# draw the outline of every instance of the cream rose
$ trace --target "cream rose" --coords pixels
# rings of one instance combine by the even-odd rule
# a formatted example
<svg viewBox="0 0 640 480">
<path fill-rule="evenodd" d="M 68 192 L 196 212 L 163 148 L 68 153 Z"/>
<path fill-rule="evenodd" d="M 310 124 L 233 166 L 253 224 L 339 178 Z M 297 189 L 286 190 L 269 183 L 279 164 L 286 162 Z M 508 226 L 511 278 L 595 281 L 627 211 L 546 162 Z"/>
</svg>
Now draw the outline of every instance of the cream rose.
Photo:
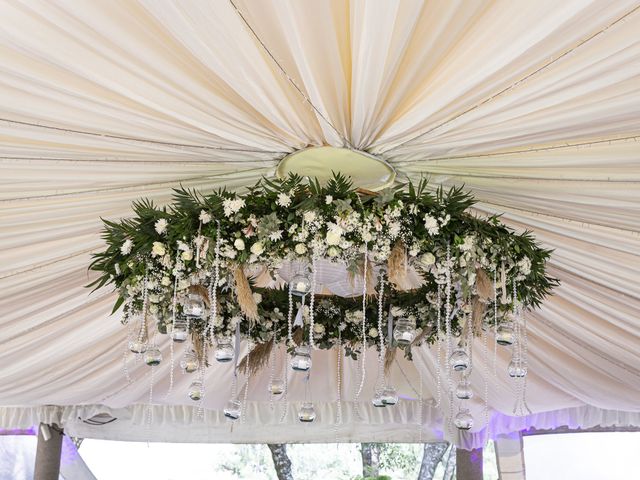
<svg viewBox="0 0 640 480">
<path fill-rule="evenodd" d="M 341 233 L 335 230 L 331 230 L 327 232 L 326 237 L 326 241 L 328 245 L 339 245 L 341 241 Z"/>
<path fill-rule="evenodd" d="M 164 244 L 160 242 L 154 242 L 153 244 L 152 251 L 152 255 L 153 257 L 160 256 L 164 256 L 166 252 L 166 248 Z"/>
<path fill-rule="evenodd" d="M 236 239 L 234 242 L 234 246 L 237 250 L 241 251 L 245 249 L 245 244 L 243 240 L 241 239 Z"/>
<path fill-rule="evenodd" d="M 434 264 L 435 262 L 435 256 L 431 253 L 426 253 L 422 255 L 420 259 L 420 263 L 424 266 L 430 266 Z"/>
<path fill-rule="evenodd" d="M 253 244 L 250 249 L 251 253 L 252 253 L 256 255 L 261 255 L 264 251 L 264 247 L 262 243 L 263 242 L 257 242 Z"/>
<path fill-rule="evenodd" d="M 297 254 L 302 255 L 306 253 L 308 249 L 307 249 L 306 245 L 302 243 L 298 243 L 295 247 L 295 251 Z"/>
</svg>

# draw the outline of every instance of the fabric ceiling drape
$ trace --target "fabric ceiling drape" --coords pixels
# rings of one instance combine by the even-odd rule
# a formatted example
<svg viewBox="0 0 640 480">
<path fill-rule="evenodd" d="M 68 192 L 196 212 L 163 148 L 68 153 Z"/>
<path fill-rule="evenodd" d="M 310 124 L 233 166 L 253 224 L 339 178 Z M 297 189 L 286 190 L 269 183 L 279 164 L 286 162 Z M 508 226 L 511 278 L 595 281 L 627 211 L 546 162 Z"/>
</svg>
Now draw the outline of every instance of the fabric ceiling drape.
<svg viewBox="0 0 640 480">
<path fill-rule="evenodd" d="M 281 425 L 270 410 L 264 379 L 251 379 L 248 423 L 233 434 L 216 412 L 228 398 L 230 369 L 216 365 L 208 370 L 207 383 L 219 392 L 206 397 L 207 416 L 199 421 L 184 392 L 189 380 L 178 375 L 173 393 L 168 396 L 168 363 L 159 367 L 154 389 L 155 417 L 150 429 L 164 440 L 188 440 L 190 430 L 202 441 L 261 441 L 260 429 L 283 441 L 385 440 L 414 441 L 447 437 L 475 447 L 488 435 L 534 426 L 640 424 L 640 35 L 640 4 L 633 0 L 552 2 L 375 0 L 265 1 L 25 1 L 0 3 L 0 329 L 0 426 L 27 427 L 46 417 L 65 418 L 69 428 L 88 436 L 141 439 L 150 376 L 148 367 L 129 361 L 126 368 L 132 382 L 126 380 L 123 354 L 127 332 L 116 315 L 109 317 L 114 298 L 107 288 L 92 294 L 84 287 L 95 275 L 86 271 L 92 253 L 101 249 L 101 219 L 129 216 L 131 202 L 144 196 L 162 204 L 170 201 L 173 187 L 241 189 L 271 174 L 285 154 L 312 145 L 351 146 L 377 155 L 396 168 L 400 182 L 429 175 L 432 186 L 464 185 L 478 198 L 477 214 L 502 214 L 504 222 L 519 231 L 531 229 L 543 245 L 555 249 L 549 270 L 563 282 L 541 309 L 528 314 L 530 365 L 526 400 L 533 413 L 521 419 L 513 416 L 514 389 L 505 374 L 509 354 L 499 349 L 498 376 L 493 376 L 492 352 L 485 358 L 480 343 L 473 375 L 475 428 L 460 439 L 444 422 L 448 405 L 436 410 L 435 347 L 419 350 L 413 363 L 399 361 L 391 375 L 404 398 L 391 414 L 370 408 L 373 372 L 360 399 L 361 418 L 353 407 L 358 365 L 344 361 L 344 426 L 336 428 L 336 355 L 320 351 L 311 394 L 321 407 L 317 430 L 298 433 L 293 409 Z M 106 410 L 122 419 L 108 427 L 90 427 L 77 419 Z M 484 421 L 484 378 L 489 382 L 489 429 Z M 302 400 L 302 384 L 295 378 L 291 394 L 292 405 Z M 173 437 L 160 427 L 175 422 Z"/>
</svg>

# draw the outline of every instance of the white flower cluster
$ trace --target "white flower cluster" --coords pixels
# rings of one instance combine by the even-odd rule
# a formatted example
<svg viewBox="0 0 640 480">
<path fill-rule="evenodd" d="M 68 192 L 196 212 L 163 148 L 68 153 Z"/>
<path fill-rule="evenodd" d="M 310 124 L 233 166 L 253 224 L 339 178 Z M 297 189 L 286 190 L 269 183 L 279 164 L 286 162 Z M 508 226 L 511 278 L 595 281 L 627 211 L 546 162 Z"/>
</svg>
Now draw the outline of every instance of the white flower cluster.
<svg viewBox="0 0 640 480">
<path fill-rule="evenodd" d="M 223 200 L 223 208 L 225 217 L 230 217 L 234 214 L 240 211 L 246 204 L 244 199 L 240 198 L 235 198 L 231 199 L 230 198 Z"/>
</svg>

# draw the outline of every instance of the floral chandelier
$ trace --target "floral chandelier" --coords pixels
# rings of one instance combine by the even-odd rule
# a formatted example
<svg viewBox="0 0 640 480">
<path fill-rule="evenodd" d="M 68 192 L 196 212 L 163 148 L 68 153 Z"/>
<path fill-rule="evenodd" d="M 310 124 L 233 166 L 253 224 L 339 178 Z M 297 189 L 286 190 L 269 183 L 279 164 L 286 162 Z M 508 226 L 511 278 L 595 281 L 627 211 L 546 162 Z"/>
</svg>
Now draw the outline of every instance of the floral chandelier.
<svg viewBox="0 0 640 480">
<path fill-rule="evenodd" d="M 398 403 L 397 391 L 388 381 L 388 372 L 397 354 L 412 359 L 412 350 L 423 344 L 437 344 L 439 360 L 443 350 L 451 408 L 454 396 L 461 401 L 452 422 L 460 429 L 469 430 L 474 422 L 463 402 L 473 397 L 469 377 L 472 366 L 472 337 L 494 334 L 496 344 L 513 348 L 507 374 L 522 383 L 527 373 L 525 309 L 537 307 L 558 282 L 546 274 L 545 265 L 551 251 L 540 248 L 529 233 L 517 234 L 501 224 L 497 215 L 483 220 L 468 213 L 475 200 L 459 188 L 428 190 L 425 181 L 375 193 L 356 188 L 339 173 L 324 185 L 295 175 L 276 180 L 263 179 L 243 195 L 223 190 L 206 195 L 186 189 L 176 190 L 172 206 L 160 208 L 145 200 L 134 203 L 135 217 L 116 222 L 105 221 L 106 251 L 96 254 L 90 268 L 102 274 L 91 286 L 98 288 L 113 282 L 119 294 L 113 312 L 123 307 L 123 322 L 130 326 L 128 349 L 153 367 L 163 361 L 156 337 L 163 333 L 171 337 L 171 390 L 173 386 L 174 342 L 188 345 L 178 364 L 183 371 L 195 375 L 187 395 L 202 406 L 205 372 L 211 350 L 216 362 L 229 363 L 235 371 L 231 398 L 223 413 L 231 420 L 241 418 L 248 391 L 241 402 L 237 390 L 238 371 L 248 377 L 271 365 L 269 388 L 271 398 L 287 396 L 288 368 L 282 380 L 274 374 L 275 348 L 287 348 L 292 370 L 309 376 L 314 349 L 339 349 L 339 356 L 361 361 L 361 381 L 355 397 L 357 401 L 364 385 L 367 348 L 375 347 L 379 361 L 373 406 L 384 408 Z M 312 422 L 317 414 L 308 398 L 298 412 L 299 421 Z M 248 353 L 240 360 L 240 341 L 248 341 Z"/>
</svg>

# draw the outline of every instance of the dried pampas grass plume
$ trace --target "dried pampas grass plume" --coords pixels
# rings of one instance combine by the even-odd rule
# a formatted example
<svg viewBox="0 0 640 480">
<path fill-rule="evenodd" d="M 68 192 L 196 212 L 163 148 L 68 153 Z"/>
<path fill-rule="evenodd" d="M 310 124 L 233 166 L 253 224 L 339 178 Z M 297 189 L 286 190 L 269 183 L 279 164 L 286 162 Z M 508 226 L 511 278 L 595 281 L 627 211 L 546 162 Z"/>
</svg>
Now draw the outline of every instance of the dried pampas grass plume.
<svg viewBox="0 0 640 480">
<path fill-rule="evenodd" d="M 273 339 L 272 339 L 266 343 L 257 344 L 241 361 L 239 365 L 239 371 L 244 371 L 248 364 L 249 373 L 252 375 L 257 373 L 268 364 L 269 358 L 274 345 Z"/>
<path fill-rule="evenodd" d="M 258 308 L 255 300 L 248 280 L 241 266 L 237 264 L 233 270 L 233 275 L 236 288 L 236 295 L 239 307 L 247 319 L 251 321 L 256 321 L 258 318 Z"/>
</svg>

